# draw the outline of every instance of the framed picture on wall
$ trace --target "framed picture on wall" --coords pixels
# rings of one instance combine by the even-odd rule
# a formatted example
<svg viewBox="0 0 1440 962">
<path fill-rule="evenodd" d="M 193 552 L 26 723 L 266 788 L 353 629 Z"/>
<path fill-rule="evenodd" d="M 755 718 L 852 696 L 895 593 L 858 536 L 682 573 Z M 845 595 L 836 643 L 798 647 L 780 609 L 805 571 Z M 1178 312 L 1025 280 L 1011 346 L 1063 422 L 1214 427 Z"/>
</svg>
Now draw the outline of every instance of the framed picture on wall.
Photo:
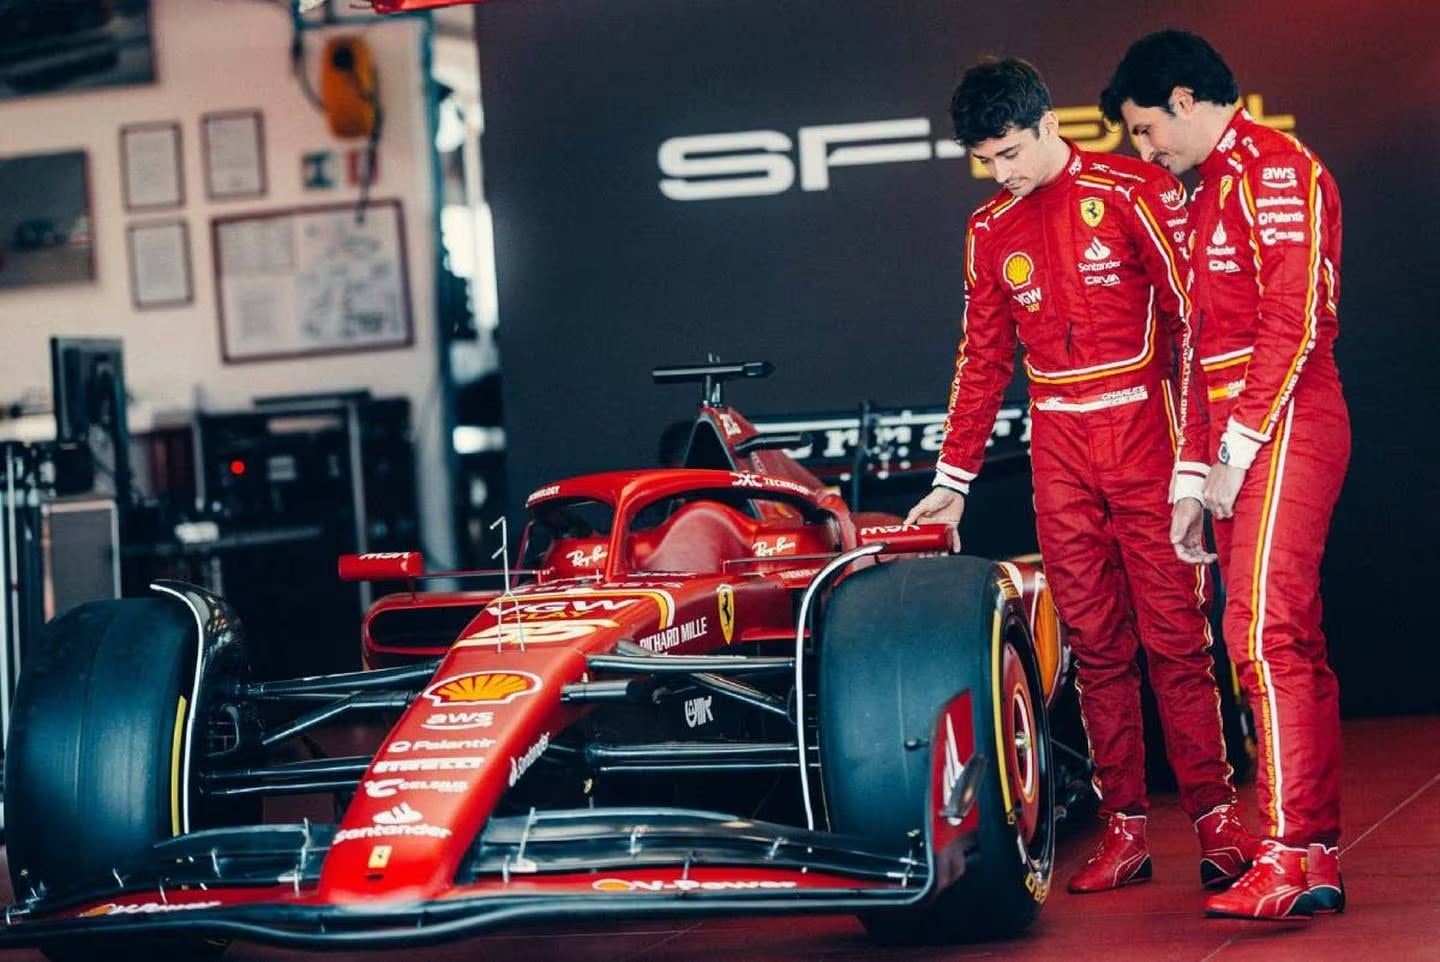
<svg viewBox="0 0 1440 962">
<path fill-rule="evenodd" d="M 261 197 L 266 193 L 266 174 L 262 115 L 258 109 L 209 113 L 202 116 L 201 125 L 207 196 L 213 200 L 220 200 Z"/>
<path fill-rule="evenodd" d="M 65 152 L 0 158 L 0 289 L 94 281 L 95 269 L 87 157 L 84 151 Z"/>
<path fill-rule="evenodd" d="M 131 224 L 127 229 L 127 245 L 133 303 L 137 310 L 184 306 L 194 302 L 187 222 L 182 220 Z"/>
<path fill-rule="evenodd" d="M 371 202 L 360 220 L 353 204 L 335 204 L 216 218 L 211 222 L 217 304 L 223 361 L 237 363 L 356 351 L 404 348 L 413 343 L 402 205 L 394 199 Z"/>
<path fill-rule="evenodd" d="M 184 202 L 183 166 L 180 128 L 177 122 L 126 125 L 120 130 L 124 202 L 127 210 L 136 211 L 181 206 Z"/>
<path fill-rule="evenodd" d="M 0 99 L 129 85 L 154 83 L 155 73 L 149 0 L 9 0 L 0 3 Z"/>
</svg>

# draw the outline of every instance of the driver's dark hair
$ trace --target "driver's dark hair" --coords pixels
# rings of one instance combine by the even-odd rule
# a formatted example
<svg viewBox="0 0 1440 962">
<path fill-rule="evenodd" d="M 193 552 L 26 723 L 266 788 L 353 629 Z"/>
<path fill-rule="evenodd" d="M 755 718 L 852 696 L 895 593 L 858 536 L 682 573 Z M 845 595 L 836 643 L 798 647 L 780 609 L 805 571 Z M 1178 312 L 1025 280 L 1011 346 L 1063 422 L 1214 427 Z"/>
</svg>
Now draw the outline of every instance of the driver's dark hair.
<svg viewBox="0 0 1440 962">
<path fill-rule="evenodd" d="M 1115 71 L 1109 84 L 1100 95 L 1100 107 L 1106 119 L 1112 123 L 1122 123 L 1121 105 L 1128 99 L 1140 107 L 1161 107 L 1171 114 L 1170 98 L 1175 86 L 1191 88 L 1196 99 L 1226 106 L 1235 103 L 1239 97 L 1239 90 L 1234 74 L 1221 56 L 1205 39 L 1194 33 L 1178 30 L 1164 30 L 1149 34 L 1132 44 Z"/>
<path fill-rule="evenodd" d="M 1012 128 L 1037 130 L 1042 115 L 1053 107 L 1050 93 L 1036 67 L 1021 59 L 987 56 L 964 74 L 951 99 L 950 112 L 955 128 L 956 140 L 968 147 L 1006 135 Z"/>
</svg>

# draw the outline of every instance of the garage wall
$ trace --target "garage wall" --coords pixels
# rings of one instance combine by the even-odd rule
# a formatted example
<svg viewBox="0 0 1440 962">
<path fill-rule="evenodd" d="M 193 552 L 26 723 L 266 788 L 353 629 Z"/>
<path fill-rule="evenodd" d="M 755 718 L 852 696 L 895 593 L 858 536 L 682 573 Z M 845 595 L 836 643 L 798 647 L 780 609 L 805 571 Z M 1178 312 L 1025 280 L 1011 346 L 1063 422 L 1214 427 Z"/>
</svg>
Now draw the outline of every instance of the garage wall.
<svg viewBox="0 0 1440 962">
<path fill-rule="evenodd" d="M 699 394 L 692 386 L 655 389 L 647 376 L 652 364 L 697 361 L 713 350 L 728 360 L 768 357 L 779 369 L 771 381 L 741 385 L 731 395 L 752 414 L 851 409 L 864 397 L 881 404 L 944 404 L 962 308 L 962 235 L 967 214 L 995 189 L 948 147 L 947 100 L 962 70 L 985 51 L 1026 56 L 1043 69 L 1072 136 L 1105 142 L 1093 105 L 1128 42 L 1151 30 L 1177 25 L 1202 31 L 1224 52 L 1266 116 L 1287 121 L 1328 162 L 1344 194 L 1346 235 L 1338 358 L 1354 421 L 1354 457 L 1328 549 L 1325 589 L 1328 625 L 1348 711 L 1440 710 L 1440 656 L 1429 614 L 1408 593 L 1440 578 L 1434 547 L 1440 528 L 1434 378 L 1440 333 L 1423 284 L 1435 274 L 1440 203 L 1429 164 L 1440 150 L 1439 6 L 1429 0 L 1366 3 L 1212 0 L 1197 4 L 1095 0 L 1091 3 L 948 0 L 524 0 L 477 7 L 486 131 L 483 139 L 487 196 L 494 211 L 511 490 L 522 493 L 561 475 L 647 463 L 665 423 L 687 414 Z M 1003 512 L 1016 532 L 1027 523 L 1015 497 L 982 496 L 979 485 L 967 516 Z M 676 159 L 731 162 L 728 184 L 703 186 L 703 167 Z"/>
<path fill-rule="evenodd" d="M 300 155 L 320 149 L 341 152 L 364 142 L 335 140 L 290 73 L 290 16 L 284 4 L 152 0 L 152 37 L 156 60 L 157 84 L 0 101 L 0 155 L 83 149 L 88 153 L 97 281 L 85 284 L 0 291 L 0 403 L 12 403 L 29 388 L 49 385 L 48 337 L 54 334 L 123 337 L 128 385 L 135 399 L 131 420 L 142 429 L 154 412 L 244 408 L 254 396 L 367 389 L 378 396 L 406 395 L 411 399 L 421 477 L 422 525 L 427 548 L 443 564 L 453 558 L 453 535 L 443 457 L 434 306 L 433 194 L 427 128 L 428 89 L 423 68 L 424 23 L 416 19 L 376 20 L 345 32 L 363 32 L 378 66 L 385 123 L 374 197 L 402 199 L 415 341 L 409 349 L 235 365 L 221 363 L 209 218 L 298 206 L 352 201 L 355 189 L 302 190 Z M 212 203 L 206 199 L 198 119 L 205 112 L 253 108 L 263 111 L 268 192 L 263 198 Z M 178 120 L 182 129 L 186 205 L 148 216 L 125 214 L 122 196 L 118 130 L 123 124 Z M 126 247 L 127 223 L 181 217 L 189 224 L 195 300 L 189 308 L 137 311 L 132 306 Z M 326 34 L 312 31 L 307 37 L 310 62 L 315 63 Z"/>
</svg>

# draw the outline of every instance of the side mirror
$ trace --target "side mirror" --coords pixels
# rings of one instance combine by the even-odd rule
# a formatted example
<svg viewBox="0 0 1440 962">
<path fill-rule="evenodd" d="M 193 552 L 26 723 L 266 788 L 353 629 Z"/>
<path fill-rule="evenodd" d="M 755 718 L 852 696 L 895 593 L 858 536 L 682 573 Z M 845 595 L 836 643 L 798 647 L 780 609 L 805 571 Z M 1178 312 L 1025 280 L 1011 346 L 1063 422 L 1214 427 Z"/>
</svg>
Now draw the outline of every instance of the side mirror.
<svg viewBox="0 0 1440 962">
<path fill-rule="evenodd" d="M 957 525 L 942 523 L 923 524 L 898 524 L 861 527 L 857 531 L 858 546 L 882 543 L 887 544 L 884 555 L 903 554 L 936 553 L 956 554 L 961 550 Z"/>
<path fill-rule="evenodd" d="M 340 556 L 338 564 L 338 576 L 345 581 L 401 581 L 423 576 L 425 567 L 423 554 L 418 551 L 403 552 L 380 552 L 360 554 L 348 554 Z"/>
</svg>

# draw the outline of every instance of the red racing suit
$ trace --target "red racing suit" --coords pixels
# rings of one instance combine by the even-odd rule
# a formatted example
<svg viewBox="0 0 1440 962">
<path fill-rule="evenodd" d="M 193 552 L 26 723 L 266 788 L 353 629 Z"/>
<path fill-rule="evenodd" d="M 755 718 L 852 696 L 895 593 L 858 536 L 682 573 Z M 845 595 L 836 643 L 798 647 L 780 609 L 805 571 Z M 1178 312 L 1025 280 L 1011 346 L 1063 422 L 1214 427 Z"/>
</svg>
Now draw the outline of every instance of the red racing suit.
<svg viewBox="0 0 1440 962">
<path fill-rule="evenodd" d="M 1013 369 L 1018 337 L 1023 342 L 1031 397 L 1033 474 L 1037 530 L 1048 577 L 1077 659 L 1081 705 L 1104 810 L 1138 813 L 1147 809 L 1137 646 L 1143 642 L 1160 710 L 1166 748 L 1180 785 L 1183 805 L 1194 817 L 1233 797 L 1212 667 L 1204 568 L 1179 562 L 1170 543 L 1168 490 L 1179 429 L 1172 384 L 1173 350 L 1188 311 L 1177 247 L 1187 224 L 1184 189 L 1170 174 L 1128 157 L 1085 153 L 1071 144 L 1071 160 L 1058 178 L 1020 199 L 1003 190 L 971 216 L 966 240 L 966 313 L 935 484 L 968 493 Z"/>
<path fill-rule="evenodd" d="M 1335 843 L 1339 834 L 1339 750 L 1338 684 L 1328 665 L 1318 581 L 1325 537 L 1348 463 L 1350 440 L 1348 416 L 1333 355 L 1341 243 L 1341 205 L 1335 181 L 1317 158 L 1294 138 L 1261 125 L 1239 110 L 1200 170 L 1202 181 L 1191 204 L 1192 375 L 1186 379 L 1183 402 L 1184 438 L 1176 470 L 1175 495 L 1198 497 L 1208 465 L 1215 460 L 1248 469 L 1231 519 L 1214 523 L 1227 597 L 1223 628 L 1231 660 L 1238 668 L 1257 720 L 1259 801 L 1265 834 L 1289 844 Z"/>
</svg>

